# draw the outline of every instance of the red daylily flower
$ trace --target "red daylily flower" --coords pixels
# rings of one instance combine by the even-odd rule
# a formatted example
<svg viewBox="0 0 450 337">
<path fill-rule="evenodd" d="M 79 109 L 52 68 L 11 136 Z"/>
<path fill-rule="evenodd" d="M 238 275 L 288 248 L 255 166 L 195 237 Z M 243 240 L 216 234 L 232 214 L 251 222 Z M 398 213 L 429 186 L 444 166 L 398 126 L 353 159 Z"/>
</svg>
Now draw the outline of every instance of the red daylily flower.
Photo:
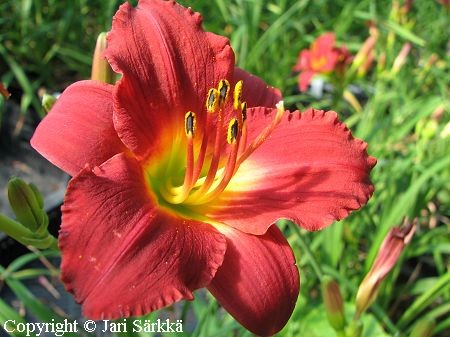
<svg viewBox="0 0 450 337">
<path fill-rule="evenodd" d="M 92 319 L 112 319 L 144 314 L 183 299 L 192 299 L 194 289 L 206 287 L 241 324 L 258 335 L 272 335 L 283 327 L 292 313 L 299 292 L 299 276 L 292 250 L 275 223 L 278 218 L 289 218 L 309 230 L 318 230 L 364 205 L 374 190 L 368 175 L 376 160 L 367 155 L 365 143 L 352 137 L 350 131 L 338 121 L 336 113 L 312 110 L 302 113 L 284 111 L 279 91 L 234 65 L 234 54 L 227 39 L 202 30 L 200 15 L 173 2 L 141 0 L 135 9 L 127 3 L 122 5 L 114 18 L 105 55 L 115 71 L 123 76 L 114 86 L 93 81 L 77 82 L 66 89 L 34 134 L 32 144 L 42 155 L 73 176 L 65 197 L 59 243 L 62 254 L 62 279 L 68 289 L 83 306 L 84 315 Z"/>
<path fill-rule="evenodd" d="M 311 44 L 310 49 L 302 50 L 299 55 L 297 63 L 292 70 L 300 72 L 298 81 L 300 91 L 306 91 L 310 82 L 315 74 L 326 74 L 335 71 L 341 74 L 345 71 L 346 66 L 350 63 L 352 57 L 351 55 L 345 46 L 335 47 L 335 37 L 333 33 L 329 32 L 320 36 Z"/>
</svg>

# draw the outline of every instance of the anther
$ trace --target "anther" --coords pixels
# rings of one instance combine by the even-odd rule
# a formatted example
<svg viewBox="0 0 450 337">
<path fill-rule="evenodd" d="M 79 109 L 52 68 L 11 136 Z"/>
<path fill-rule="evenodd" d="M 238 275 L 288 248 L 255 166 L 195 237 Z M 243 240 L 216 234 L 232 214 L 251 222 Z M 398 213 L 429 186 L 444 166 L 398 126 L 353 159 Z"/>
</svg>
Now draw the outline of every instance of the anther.
<svg viewBox="0 0 450 337">
<path fill-rule="evenodd" d="M 247 103 L 245 102 L 244 101 L 241 105 L 241 110 L 242 118 L 243 122 L 245 122 L 247 118 Z"/>
<path fill-rule="evenodd" d="M 230 122 L 228 127 L 227 142 L 230 144 L 234 143 L 236 140 L 238 136 L 239 128 L 239 121 L 238 123 L 237 119 L 233 118 Z"/>
<path fill-rule="evenodd" d="M 222 107 L 225 103 L 229 92 L 230 86 L 229 82 L 225 79 L 223 79 L 219 81 L 218 89 L 219 93 L 219 106 Z"/>
<path fill-rule="evenodd" d="M 239 165 L 263 143 L 281 121 L 285 113 L 284 104 L 282 100 L 276 104 L 277 111 L 272 122 L 268 125 L 266 127 L 252 142 L 246 149 L 243 153 L 241 153 L 238 159 L 237 167 L 238 169 Z"/>
<path fill-rule="evenodd" d="M 208 92 L 206 103 L 206 108 L 208 112 L 216 112 L 219 104 L 220 95 L 218 90 L 213 88 L 211 88 Z"/>
<path fill-rule="evenodd" d="M 233 94 L 233 105 L 235 110 L 238 110 L 240 107 L 241 109 L 241 102 L 243 86 L 243 81 L 241 80 L 236 83 Z"/>
<path fill-rule="evenodd" d="M 195 113 L 194 113 L 191 111 L 190 111 L 186 113 L 185 118 L 185 131 L 187 136 L 193 136 L 195 131 L 196 123 Z"/>
</svg>

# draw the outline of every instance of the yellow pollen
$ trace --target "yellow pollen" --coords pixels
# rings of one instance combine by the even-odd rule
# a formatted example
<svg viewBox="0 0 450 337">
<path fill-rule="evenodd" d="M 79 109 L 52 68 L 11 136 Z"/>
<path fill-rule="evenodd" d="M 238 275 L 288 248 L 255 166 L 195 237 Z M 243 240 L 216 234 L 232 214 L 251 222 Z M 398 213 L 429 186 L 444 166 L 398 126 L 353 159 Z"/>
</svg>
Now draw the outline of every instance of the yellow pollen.
<svg viewBox="0 0 450 337">
<path fill-rule="evenodd" d="M 214 88 L 211 88 L 208 92 L 206 103 L 206 107 L 207 111 L 213 113 L 217 111 L 219 104 L 220 95 L 218 90 Z"/>
<path fill-rule="evenodd" d="M 219 95 L 219 106 L 222 107 L 223 107 L 228 97 L 228 94 L 230 89 L 230 85 L 228 81 L 229 80 L 223 79 L 219 81 L 218 89 Z"/>
<path fill-rule="evenodd" d="M 187 136 L 193 136 L 195 131 L 196 125 L 196 117 L 194 112 L 190 111 L 185 114 L 185 132 Z"/>
<path fill-rule="evenodd" d="M 238 119 L 233 118 L 230 122 L 228 127 L 227 140 L 228 144 L 231 144 L 236 141 L 239 131 L 239 122 L 236 120 Z"/>
<path fill-rule="evenodd" d="M 236 83 L 233 94 L 233 105 L 235 110 L 239 110 L 241 107 L 241 102 L 243 87 L 243 81 L 241 80 Z"/>
</svg>

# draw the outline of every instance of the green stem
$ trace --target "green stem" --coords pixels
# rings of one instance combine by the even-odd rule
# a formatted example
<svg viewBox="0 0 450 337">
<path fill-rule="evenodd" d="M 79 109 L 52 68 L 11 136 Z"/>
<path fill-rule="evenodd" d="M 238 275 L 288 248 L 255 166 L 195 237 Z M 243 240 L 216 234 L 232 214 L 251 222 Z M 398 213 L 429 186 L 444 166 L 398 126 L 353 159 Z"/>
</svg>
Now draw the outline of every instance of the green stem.
<svg viewBox="0 0 450 337">
<path fill-rule="evenodd" d="M 20 223 L 0 213 L 0 231 L 4 232 L 9 236 L 23 245 L 27 246 L 31 245 L 39 249 L 53 249 L 58 250 L 57 239 L 51 235 L 47 232 L 45 236 L 38 236 Z"/>
<path fill-rule="evenodd" d="M 23 244 L 22 239 L 22 238 L 33 237 L 33 233 L 28 229 L 18 222 L 17 222 L 10 218 L 0 213 L 0 231 L 4 232 L 5 233 L 9 236 Z"/>
</svg>

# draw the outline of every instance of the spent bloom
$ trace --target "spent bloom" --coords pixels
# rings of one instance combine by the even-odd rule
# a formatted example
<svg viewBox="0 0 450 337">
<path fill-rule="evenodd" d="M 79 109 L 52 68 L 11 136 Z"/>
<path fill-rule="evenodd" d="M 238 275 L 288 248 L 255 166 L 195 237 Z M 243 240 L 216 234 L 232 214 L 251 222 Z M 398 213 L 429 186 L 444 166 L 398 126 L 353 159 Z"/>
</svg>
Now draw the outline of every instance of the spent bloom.
<svg viewBox="0 0 450 337">
<path fill-rule="evenodd" d="M 404 226 L 391 228 L 381 245 L 375 260 L 370 270 L 362 282 L 358 290 L 356 298 L 356 316 L 359 317 L 375 300 L 377 296 L 380 284 L 392 269 L 399 258 L 404 248 L 411 240 L 416 228 L 416 221 L 415 219 L 411 225 L 405 218 Z"/>
<path fill-rule="evenodd" d="M 334 71 L 341 76 L 350 62 L 352 57 L 351 55 L 345 46 L 337 47 L 335 45 L 335 37 L 333 32 L 327 32 L 316 39 L 311 45 L 309 49 L 305 49 L 300 52 L 297 62 L 293 69 L 295 71 L 300 72 L 298 80 L 298 83 L 300 91 L 306 91 L 314 75 L 319 74 L 328 74 Z"/>
<path fill-rule="evenodd" d="M 364 205 L 374 190 L 368 175 L 376 160 L 366 153 L 367 144 L 354 138 L 335 113 L 312 110 L 291 113 L 284 110 L 279 90 L 268 86 L 260 79 L 235 66 L 234 54 L 226 38 L 202 30 L 200 15 L 171 1 L 141 0 L 136 8 L 127 3 L 122 5 L 114 18 L 105 54 L 114 71 L 122 75 L 115 85 L 92 81 L 77 82 L 66 89 L 36 130 L 31 143 L 42 155 L 73 176 L 65 196 L 59 242 L 62 254 L 62 279 L 66 287 L 83 306 L 84 315 L 92 319 L 111 319 L 145 314 L 183 299 L 193 299 L 193 291 L 206 286 L 225 309 L 247 328 L 258 335 L 272 335 L 283 327 L 292 313 L 299 291 L 299 276 L 292 250 L 275 223 L 280 218 L 289 218 L 308 230 L 319 230 Z"/>
</svg>

